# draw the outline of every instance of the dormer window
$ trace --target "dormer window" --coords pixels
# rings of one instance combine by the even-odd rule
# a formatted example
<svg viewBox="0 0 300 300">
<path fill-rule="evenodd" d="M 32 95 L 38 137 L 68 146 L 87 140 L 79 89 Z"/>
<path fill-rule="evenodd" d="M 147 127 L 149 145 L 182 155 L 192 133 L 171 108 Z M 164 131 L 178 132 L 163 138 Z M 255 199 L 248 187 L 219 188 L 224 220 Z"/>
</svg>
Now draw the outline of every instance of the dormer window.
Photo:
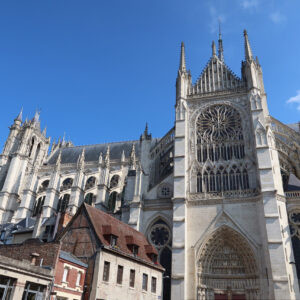
<svg viewBox="0 0 300 300">
<path fill-rule="evenodd" d="M 153 263 L 157 263 L 157 252 L 155 248 L 154 249 L 153 245 L 147 244 L 149 245 L 145 245 L 145 251 L 147 255 L 151 260 Z"/>
<path fill-rule="evenodd" d="M 102 227 L 103 235 L 107 242 L 109 242 L 110 246 L 114 247 L 117 246 L 118 233 L 112 225 L 103 225 Z"/>
<path fill-rule="evenodd" d="M 127 235 L 129 236 L 125 236 L 127 246 L 131 251 L 134 256 L 138 256 L 138 253 L 139 247 L 136 240 L 135 239 L 133 235 Z"/>
<path fill-rule="evenodd" d="M 132 252 L 134 256 L 137 256 L 138 255 L 138 251 L 139 247 L 137 245 L 133 244 L 132 247 Z"/>
<path fill-rule="evenodd" d="M 110 235 L 110 244 L 112 247 L 117 246 L 117 236 L 111 235 Z"/>
</svg>

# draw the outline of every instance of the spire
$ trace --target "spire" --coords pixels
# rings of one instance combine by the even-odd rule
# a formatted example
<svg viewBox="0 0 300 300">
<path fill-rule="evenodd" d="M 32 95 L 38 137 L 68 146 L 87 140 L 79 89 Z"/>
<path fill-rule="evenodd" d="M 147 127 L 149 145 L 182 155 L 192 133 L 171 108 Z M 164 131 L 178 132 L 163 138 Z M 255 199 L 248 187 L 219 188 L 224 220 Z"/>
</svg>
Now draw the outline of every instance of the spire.
<svg viewBox="0 0 300 300">
<path fill-rule="evenodd" d="M 216 46 L 214 40 L 212 43 L 212 56 L 215 57 L 216 55 Z"/>
<path fill-rule="evenodd" d="M 185 53 L 185 47 L 183 42 L 181 42 L 181 48 L 180 61 L 179 70 L 183 72 L 186 71 Z"/>
<path fill-rule="evenodd" d="M 106 168 L 109 168 L 110 166 L 110 146 L 108 145 L 106 154 L 105 159 L 105 164 Z"/>
<path fill-rule="evenodd" d="M 55 170 L 60 170 L 61 162 L 61 150 L 60 150 L 57 158 L 55 166 Z"/>
<path fill-rule="evenodd" d="M 146 122 L 145 130 L 144 131 L 144 135 L 147 136 L 148 134 L 148 123 Z"/>
<path fill-rule="evenodd" d="M 46 136 L 47 127 L 45 127 L 42 132 L 42 134 L 45 138 Z"/>
<path fill-rule="evenodd" d="M 83 147 L 83 149 L 80 156 L 79 157 L 77 163 L 77 167 L 80 171 L 81 170 L 84 168 L 85 158 L 85 150 Z"/>
<path fill-rule="evenodd" d="M 133 143 L 131 152 L 130 157 L 130 165 L 131 169 L 135 169 L 136 167 L 136 155 L 135 150 L 135 146 Z"/>
<path fill-rule="evenodd" d="M 40 113 L 37 109 L 36 111 L 33 119 L 34 123 L 37 123 L 39 121 Z"/>
<path fill-rule="evenodd" d="M 121 162 L 124 163 L 125 161 L 125 153 L 123 149 L 121 157 Z"/>
<path fill-rule="evenodd" d="M 246 30 L 244 30 L 244 35 L 245 51 L 245 59 L 248 61 L 253 60 L 253 57 L 252 52 L 248 38 L 248 35 Z"/>
<path fill-rule="evenodd" d="M 219 19 L 219 33 L 218 48 L 218 56 L 221 61 L 224 61 L 223 48 L 223 44 L 221 32 L 221 23 Z"/>
<path fill-rule="evenodd" d="M 100 152 L 98 160 L 98 164 L 101 165 L 102 165 L 103 161 L 103 154 L 104 153 Z"/>
<path fill-rule="evenodd" d="M 22 107 L 16 119 L 15 120 L 22 122 L 23 108 L 24 107 Z"/>
</svg>

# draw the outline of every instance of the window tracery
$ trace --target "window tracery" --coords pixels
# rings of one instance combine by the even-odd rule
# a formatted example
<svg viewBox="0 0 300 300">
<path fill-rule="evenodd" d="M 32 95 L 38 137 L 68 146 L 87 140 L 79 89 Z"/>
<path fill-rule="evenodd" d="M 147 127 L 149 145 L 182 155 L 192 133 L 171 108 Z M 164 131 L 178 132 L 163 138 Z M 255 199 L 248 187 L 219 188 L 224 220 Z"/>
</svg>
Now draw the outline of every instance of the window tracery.
<svg viewBox="0 0 300 300">
<path fill-rule="evenodd" d="M 96 182 L 96 178 L 93 176 L 92 176 L 88 178 L 85 185 L 85 190 L 87 190 L 94 187 Z"/>
<path fill-rule="evenodd" d="M 158 198 L 171 198 L 172 196 L 172 187 L 168 184 L 162 184 L 158 187 L 157 194 Z"/>
<path fill-rule="evenodd" d="M 110 188 L 114 188 L 118 186 L 120 178 L 120 176 L 118 175 L 114 175 L 111 179 L 110 184 Z"/>
<path fill-rule="evenodd" d="M 64 180 L 60 189 L 60 191 L 62 191 L 67 190 L 71 188 L 73 183 L 73 179 L 72 178 L 68 178 Z"/>
<path fill-rule="evenodd" d="M 292 238 L 294 236 L 300 239 L 300 210 L 296 210 L 289 213 L 289 216 L 290 228 Z"/>
<path fill-rule="evenodd" d="M 197 193 L 212 192 L 218 192 L 234 190 L 242 190 L 249 189 L 249 180 L 247 166 L 244 162 L 245 154 L 245 147 L 242 124 L 241 118 L 239 112 L 231 106 L 217 104 L 209 107 L 202 111 L 198 117 L 196 124 L 197 136 L 197 158 L 200 167 L 197 173 Z"/>
<path fill-rule="evenodd" d="M 47 180 L 44 180 L 40 186 L 38 190 L 38 193 L 42 193 L 42 192 L 46 191 L 47 187 L 48 189 L 49 183 L 51 181 Z"/>
</svg>

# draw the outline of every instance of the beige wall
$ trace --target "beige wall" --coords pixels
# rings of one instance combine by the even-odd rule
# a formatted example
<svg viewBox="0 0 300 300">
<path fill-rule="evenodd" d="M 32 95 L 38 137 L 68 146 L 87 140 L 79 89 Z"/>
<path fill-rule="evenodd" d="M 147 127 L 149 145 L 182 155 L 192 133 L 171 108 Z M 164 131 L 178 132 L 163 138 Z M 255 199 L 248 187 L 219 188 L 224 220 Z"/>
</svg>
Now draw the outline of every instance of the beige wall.
<svg viewBox="0 0 300 300">
<path fill-rule="evenodd" d="M 161 299 L 162 289 L 162 271 L 160 271 L 137 262 L 105 251 L 98 252 L 95 267 L 93 283 L 93 288 L 91 294 L 91 299 L 118 300 L 122 299 L 131 300 L 140 300 L 138 299 L 148 300 Z M 103 281 L 103 271 L 104 261 L 110 262 L 109 282 Z M 123 273 L 123 280 L 121 285 L 117 283 L 117 273 L 118 265 L 124 266 Z M 135 270 L 135 283 L 134 288 L 129 287 L 130 268 Z M 148 274 L 148 287 L 147 291 L 142 290 L 142 281 L 143 273 Z M 152 276 L 157 278 L 156 294 L 151 292 L 151 280 Z"/>
</svg>

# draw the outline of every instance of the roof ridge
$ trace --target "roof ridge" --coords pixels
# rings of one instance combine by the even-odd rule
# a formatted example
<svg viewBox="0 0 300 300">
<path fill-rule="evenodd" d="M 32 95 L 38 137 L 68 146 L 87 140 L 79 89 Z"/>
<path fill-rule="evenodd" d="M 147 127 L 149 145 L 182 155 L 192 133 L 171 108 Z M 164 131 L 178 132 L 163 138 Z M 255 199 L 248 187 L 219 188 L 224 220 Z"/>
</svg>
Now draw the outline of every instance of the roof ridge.
<svg viewBox="0 0 300 300">
<path fill-rule="evenodd" d="M 85 203 L 84 204 L 86 207 L 96 211 L 97 212 L 101 214 L 103 214 L 107 215 L 119 224 L 119 225 L 124 226 L 137 233 L 144 238 L 148 245 L 149 244 L 150 244 L 147 240 L 143 233 L 135 229 L 126 223 L 122 221 L 99 209 Z M 111 225 L 110 223 L 109 225 Z"/>
</svg>

